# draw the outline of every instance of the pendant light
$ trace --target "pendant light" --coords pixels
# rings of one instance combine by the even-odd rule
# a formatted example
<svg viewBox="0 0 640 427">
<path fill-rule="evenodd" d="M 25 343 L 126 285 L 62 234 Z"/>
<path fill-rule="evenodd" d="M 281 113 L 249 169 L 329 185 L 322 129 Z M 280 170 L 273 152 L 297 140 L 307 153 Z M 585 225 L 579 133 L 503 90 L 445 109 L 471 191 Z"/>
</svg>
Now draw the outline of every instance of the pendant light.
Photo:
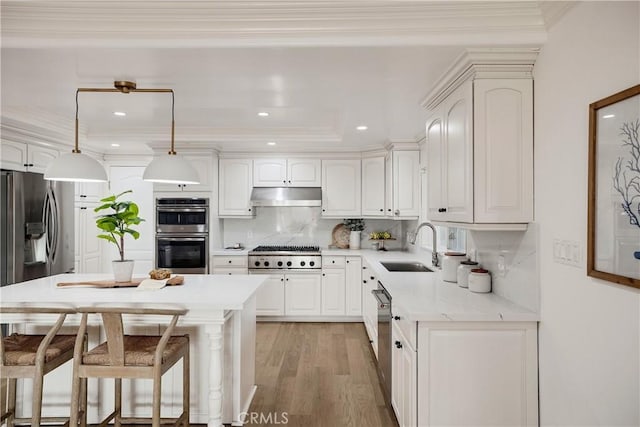
<svg viewBox="0 0 640 427">
<path fill-rule="evenodd" d="M 75 147 L 71 154 L 64 155 L 55 160 L 45 174 L 45 179 L 67 181 L 107 181 L 106 172 L 100 163 L 88 156 L 81 153 L 78 147 L 78 92 L 105 92 L 109 93 L 118 92 L 126 94 L 134 92 L 153 93 L 171 93 L 171 113 L 172 117 L 171 128 L 171 143 L 170 150 L 167 155 L 158 156 L 148 165 L 143 174 L 143 181 L 180 184 L 196 184 L 200 182 L 197 172 L 187 161 L 177 154 L 174 148 L 175 123 L 174 116 L 174 93 L 172 89 L 138 89 L 135 82 L 127 81 L 114 81 L 114 88 L 78 88 L 76 93 Z"/>
<path fill-rule="evenodd" d="M 162 183 L 185 184 L 199 184 L 200 182 L 197 172 L 193 166 L 181 156 L 178 156 L 174 148 L 175 138 L 174 99 L 174 93 L 171 89 L 171 112 L 172 116 L 171 129 L 171 143 L 169 152 L 165 155 L 156 156 L 143 172 L 143 180 L 153 182 Z"/>
<path fill-rule="evenodd" d="M 96 160 L 85 154 L 80 152 L 78 140 L 79 139 L 78 132 L 79 123 L 78 116 L 78 95 L 80 88 L 76 92 L 75 134 L 75 146 L 71 153 L 64 154 L 56 158 L 45 171 L 44 180 L 60 181 L 91 182 L 103 182 L 107 181 L 107 175 L 103 166 Z"/>
</svg>

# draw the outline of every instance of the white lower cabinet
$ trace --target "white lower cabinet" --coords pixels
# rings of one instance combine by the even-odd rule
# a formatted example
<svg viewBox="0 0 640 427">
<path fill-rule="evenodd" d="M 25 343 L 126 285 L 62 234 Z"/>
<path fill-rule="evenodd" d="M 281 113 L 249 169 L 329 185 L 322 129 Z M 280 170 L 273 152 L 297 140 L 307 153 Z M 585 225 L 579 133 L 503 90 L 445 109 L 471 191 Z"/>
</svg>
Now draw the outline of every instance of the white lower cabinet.
<svg viewBox="0 0 640 427">
<path fill-rule="evenodd" d="M 285 313 L 285 276 L 281 274 L 271 274 L 266 280 L 257 292 L 256 295 L 256 314 L 263 316 L 283 316 Z"/>
<path fill-rule="evenodd" d="M 392 354 L 393 378 L 399 380 L 391 387 L 397 388 L 394 408 L 400 425 L 437 426 L 445 425 L 454 426 L 488 425 L 495 426 L 538 426 L 537 341 L 537 322 L 450 322 L 417 322 L 417 398 L 416 387 L 407 385 L 411 382 L 408 372 L 414 372 L 411 354 L 404 351 L 411 346 L 397 326 L 393 330 L 402 346 L 401 352 L 396 348 L 394 340 Z M 410 420 L 417 413 L 417 423 Z"/>
<path fill-rule="evenodd" d="M 363 317 L 365 325 L 374 353 L 377 358 L 378 350 L 377 334 L 378 332 L 377 323 L 378 319 L 377 308 L 377 301 L 371 291 L 377 288 L 377 281 L 373 270 L 367 262 L 363 260 L 362 273 L 362 291 Z"/>
<path fill-rule="evenodd" d="M 303 273 L 301 274 L 285 274 L 285 315 L 298 316 L 321 315 L 321 275 L 313 273 L 307 274 Z"/>
<path fill-rule="evenodd" d="M 358 256 L 347 256 L 345 263 L 345 314 L 348 316 L 362 316 L 362 259 Z"/>
<path fill-rule="evenodd" d="M 342 268 L 329 268 L 323 269 L 322 276 L 322 302 L 321 315 L 345 315 L 345 270 Z"/>
<path fill-rule="evenodd" d="M 214 274 L 224 274 L 228 275 L 243 274 L 248 274 L 248 259 L 246 255 L 216 255 L 212 257 L 211 270 Z"/>
<path fill-rule="evenodd" d="M 417 381 L 418 377 L 417 364 L 417 353 L 415 348 L 411 344 L 410 340 L 404 336 L 397 322 L 393 322 L 391 334 L 392 340 L 391 344 L 392 374 L 392 391 L 391 402 L 400 427 L 415 427 L 417 424 Z"/>
</svg>

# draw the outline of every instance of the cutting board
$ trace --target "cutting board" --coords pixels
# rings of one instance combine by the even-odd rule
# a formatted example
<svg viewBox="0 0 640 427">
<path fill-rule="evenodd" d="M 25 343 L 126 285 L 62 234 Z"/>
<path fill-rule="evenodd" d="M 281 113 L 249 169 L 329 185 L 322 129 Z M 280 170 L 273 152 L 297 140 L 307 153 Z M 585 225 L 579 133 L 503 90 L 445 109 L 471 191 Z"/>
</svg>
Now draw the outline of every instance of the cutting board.
<svg viewBox="0 0 640 427">
<path fill-rule="evenodd" d="M 128 282 L 116 282 L 111 280 L 101 281 L 72 282 L 63 282 L 57 283 L 57 287 L 85 286 L 89 286 L 99 288 L 115 288 L 136 287 L 146 278 L 135 278 Z M 176 276 L 169 279 L 165 284 L 169 286 L 175 286 L 184 284 L 184 276 Z"/>
</svg>

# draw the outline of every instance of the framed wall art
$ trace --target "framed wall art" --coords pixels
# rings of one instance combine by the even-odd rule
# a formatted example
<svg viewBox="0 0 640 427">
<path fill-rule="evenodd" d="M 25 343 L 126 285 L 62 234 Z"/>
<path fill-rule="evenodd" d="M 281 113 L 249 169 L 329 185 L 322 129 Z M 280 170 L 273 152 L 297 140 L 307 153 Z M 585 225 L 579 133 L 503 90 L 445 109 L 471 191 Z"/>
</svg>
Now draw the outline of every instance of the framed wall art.
<svg viewBox="0 0 640 427">
<path fill-rule="evenodd" d="M 590 104 L 589 113 L 588 213 L 587 275 L 640 289 L 640 84 L 630 88 Z"/>
</svg>

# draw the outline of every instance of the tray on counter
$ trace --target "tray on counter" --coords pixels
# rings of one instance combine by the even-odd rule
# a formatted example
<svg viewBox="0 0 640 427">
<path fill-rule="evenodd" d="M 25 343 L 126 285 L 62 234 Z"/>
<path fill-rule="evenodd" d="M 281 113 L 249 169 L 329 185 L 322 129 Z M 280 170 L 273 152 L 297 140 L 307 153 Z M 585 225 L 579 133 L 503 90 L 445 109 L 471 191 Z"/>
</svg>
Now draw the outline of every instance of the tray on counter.
<svg viewBox="0 0 640 427">
<path fill-rule="evenodd" d="M 56 283 L 58 287 L 87 286 L 99 288 L 114 288 L 137 287 L 141 282 L 148 278 L 134 278 L 129 282 L 115 282 L 114 280 L 94 281 L 72 282 L 64 282 Z M 166 285 L 169 286 L 176 286 L 184 284 L 184 276 L 177 275 L 167 280 Z"/>
</svg>

